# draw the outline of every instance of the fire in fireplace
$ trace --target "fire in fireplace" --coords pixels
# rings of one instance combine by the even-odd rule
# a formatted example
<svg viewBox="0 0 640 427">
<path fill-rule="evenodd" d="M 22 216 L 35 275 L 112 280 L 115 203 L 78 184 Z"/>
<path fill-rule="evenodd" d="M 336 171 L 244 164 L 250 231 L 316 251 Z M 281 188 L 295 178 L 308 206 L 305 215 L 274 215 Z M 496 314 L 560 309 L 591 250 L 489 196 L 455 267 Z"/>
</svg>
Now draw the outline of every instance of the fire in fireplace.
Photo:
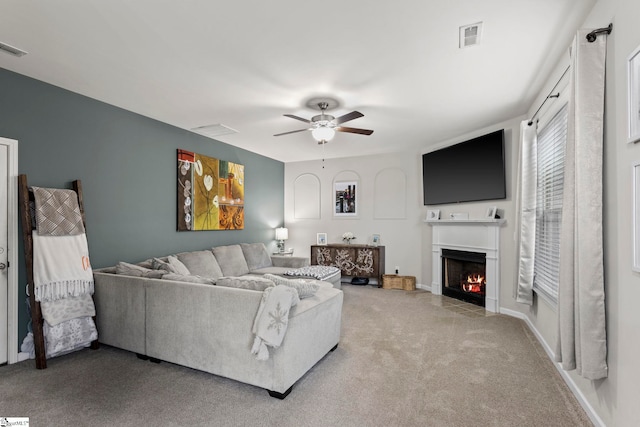
<svg viewBox="0 0 640 427">
<path fill-rule="evenodd" d="M 486 254 L 482 253 L 445 249 L 443 247 L 441 256 L 442 260 L 442 270 L 443 284 L 442 293 L 447 296 L 485 307 L 486 285 Z"/>
</svg>

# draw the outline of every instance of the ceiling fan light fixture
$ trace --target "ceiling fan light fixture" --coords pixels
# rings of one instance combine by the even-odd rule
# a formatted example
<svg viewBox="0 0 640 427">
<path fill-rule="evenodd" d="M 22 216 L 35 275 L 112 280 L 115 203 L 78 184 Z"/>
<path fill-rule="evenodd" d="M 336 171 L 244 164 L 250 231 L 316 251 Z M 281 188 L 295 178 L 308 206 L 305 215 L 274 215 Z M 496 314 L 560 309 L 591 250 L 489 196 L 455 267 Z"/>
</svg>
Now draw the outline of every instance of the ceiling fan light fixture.
<svg viewBox="0 0 640 427">
<path fill-rule="evenodd" d="M 315 140 L 319 142 L 327 142 L 332 140 L 335 134 L 335 130 L 331 127 L 325 126 L 318 126 L 312 130 L 312 135 Z"/>
</svg>

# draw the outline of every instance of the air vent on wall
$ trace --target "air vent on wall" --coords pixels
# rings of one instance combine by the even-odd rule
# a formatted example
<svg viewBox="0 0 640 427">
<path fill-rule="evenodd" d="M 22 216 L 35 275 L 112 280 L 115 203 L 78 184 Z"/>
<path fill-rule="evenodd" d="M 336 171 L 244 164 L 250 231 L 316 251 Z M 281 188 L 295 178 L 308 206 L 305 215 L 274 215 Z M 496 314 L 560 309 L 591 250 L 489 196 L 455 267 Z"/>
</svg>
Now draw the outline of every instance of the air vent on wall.
<svg viewBox="0 0 640 427">
<path fill-rule="evenodd" d="M 460 27 L 459 32 L 459 47 L 462 48 L 478 45 L 480 41 L 482 30 L 482 21 L 477 23 L 463 26 Z"/>
<path fill-rule="evenodd" d="M 194 132 L 211 138 L 212 138 L 224 135 L 233 134 L 238 133 L 238 131 L 227 126 L 220 124 L 214 124 L 193 128 L 190 130 Z"/>
<path fill-rule="evenodd" d="M 19 57 L 23 56 L 27 54 L 27 52 L 13 46 L 0 42 L 0 52 L 3 52 L 14 56 Z"/>
</svg>

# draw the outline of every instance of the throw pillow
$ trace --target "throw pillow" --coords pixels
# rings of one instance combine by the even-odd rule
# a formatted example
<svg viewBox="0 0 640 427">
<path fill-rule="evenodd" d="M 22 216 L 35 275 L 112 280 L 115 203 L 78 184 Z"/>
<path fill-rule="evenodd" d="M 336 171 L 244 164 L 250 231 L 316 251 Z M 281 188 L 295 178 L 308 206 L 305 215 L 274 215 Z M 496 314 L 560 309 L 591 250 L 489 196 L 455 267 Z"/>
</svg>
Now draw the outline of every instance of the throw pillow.
<svg viewBox="0 0 640 427">
<path fill-rule="evenodd" d="M 221 269 L 224 276 L 229 277 L 237 277 L 245 275 L 249 273 L 249 269 L 240 245 L 230 245 L 226 246 L 213 247 L 212 251 Z"/>
<path fill-rule="evenodd" d="M 265 278 L 256 276 L 244 276 L 242 277 L 223 277 L 217 280 L 216 283 L 217 286 L 231 287 L 259 291 L 263 291 L 269 287 L 275 286 L 274 282 Z"/>
<path fill-rule="evenodd" d="M 318 284 L 304 281 L 304 279 L 289 279 L 279 276 L 271 274 L 265 274 L 264 277 L 272 281 L 277 285 L 284 285 L 296 289 L 298 292 L 299 298 L 302 299 L 313 296 L 315 295 L 320 286 Z"/>
<path fill-rule="evenodd" d="M 211 250 L 199 251 L 185 252 L 177 254 L 178 259 L 187 267 L 191 274 L 217 279 L 223 276 L 223 274 L 218 263 Z"/>
<path fill-rule="evenodd" d="M 240 245 L 247 263 L 249 270 L 252 271 L 263 268 L 272 266 L 272 261 L 270 256 L 264 244 L 265 243 L 253 243 L 249 244 L 245 243 L 241 243 Z"/>
<path fill-rule="evenodd" d="M 175 270 L 177 274 L 185 275 L 189 275 L 191 274 L 188 268 L 175 256 L 172 255 L 168 257 L 168 264 L 172 266 Z"/>
<path fill-rule="evenodd" d="M 211 278 L 202 277 L 195 275 L 185 275 L 173 273 L 167 273 L 162 276 L 162 280 L 171 280 L 185 282 L 202 284 L 215 285 L 215 280 Z"/>
<path fill-rule="evenodd" d="M 164 261 L 158 258 L 153 258 L 152 263 L 152 268 L 156 270 L 162 270 L 169 273 L 177 273 L 176 269 L 167 261 Z"/>
<path fill-rule="evenodd" d="M 120 262 L 116 265 L 115 270 L 116 274 L 128 275 L 138 277 L 157 278 L 161 278 L 167 271 L 161 270 L 154 270 L 143 267 L 137 265 L 124 262 Z"/>
</svg>

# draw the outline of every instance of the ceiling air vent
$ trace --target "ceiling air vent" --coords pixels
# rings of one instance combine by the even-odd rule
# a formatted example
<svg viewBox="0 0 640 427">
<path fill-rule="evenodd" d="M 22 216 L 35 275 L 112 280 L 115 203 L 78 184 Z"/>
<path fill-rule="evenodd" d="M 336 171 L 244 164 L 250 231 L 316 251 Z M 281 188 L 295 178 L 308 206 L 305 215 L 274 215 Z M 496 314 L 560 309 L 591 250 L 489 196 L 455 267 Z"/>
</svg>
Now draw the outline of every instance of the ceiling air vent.
<svg viewBox="0 0 640 427">
<path fill-rule="evenodd" d="M 218 137 L 224 135 L 233 134 L 238 133 L 238 131 L 227 126 L 220 124 L 214 124 L 193 128 L 190 130 L 196 133 L 212 138 Z"/>
<path fill-rule="evenodd" d="M 482 22 L 477 23 L 459 27 L 459 47 L 462 48 L 478 45 L 480 41 L 482 30 Z"/>
<path fill-rule="evenodd" d="M 23 56 L 27 54 L 27 52 L 20 49 L 12 46 L 5 43 L 0 42 L 0 52 L 3 52 L 14 56 L 19 57 Z"/>
</svg>

